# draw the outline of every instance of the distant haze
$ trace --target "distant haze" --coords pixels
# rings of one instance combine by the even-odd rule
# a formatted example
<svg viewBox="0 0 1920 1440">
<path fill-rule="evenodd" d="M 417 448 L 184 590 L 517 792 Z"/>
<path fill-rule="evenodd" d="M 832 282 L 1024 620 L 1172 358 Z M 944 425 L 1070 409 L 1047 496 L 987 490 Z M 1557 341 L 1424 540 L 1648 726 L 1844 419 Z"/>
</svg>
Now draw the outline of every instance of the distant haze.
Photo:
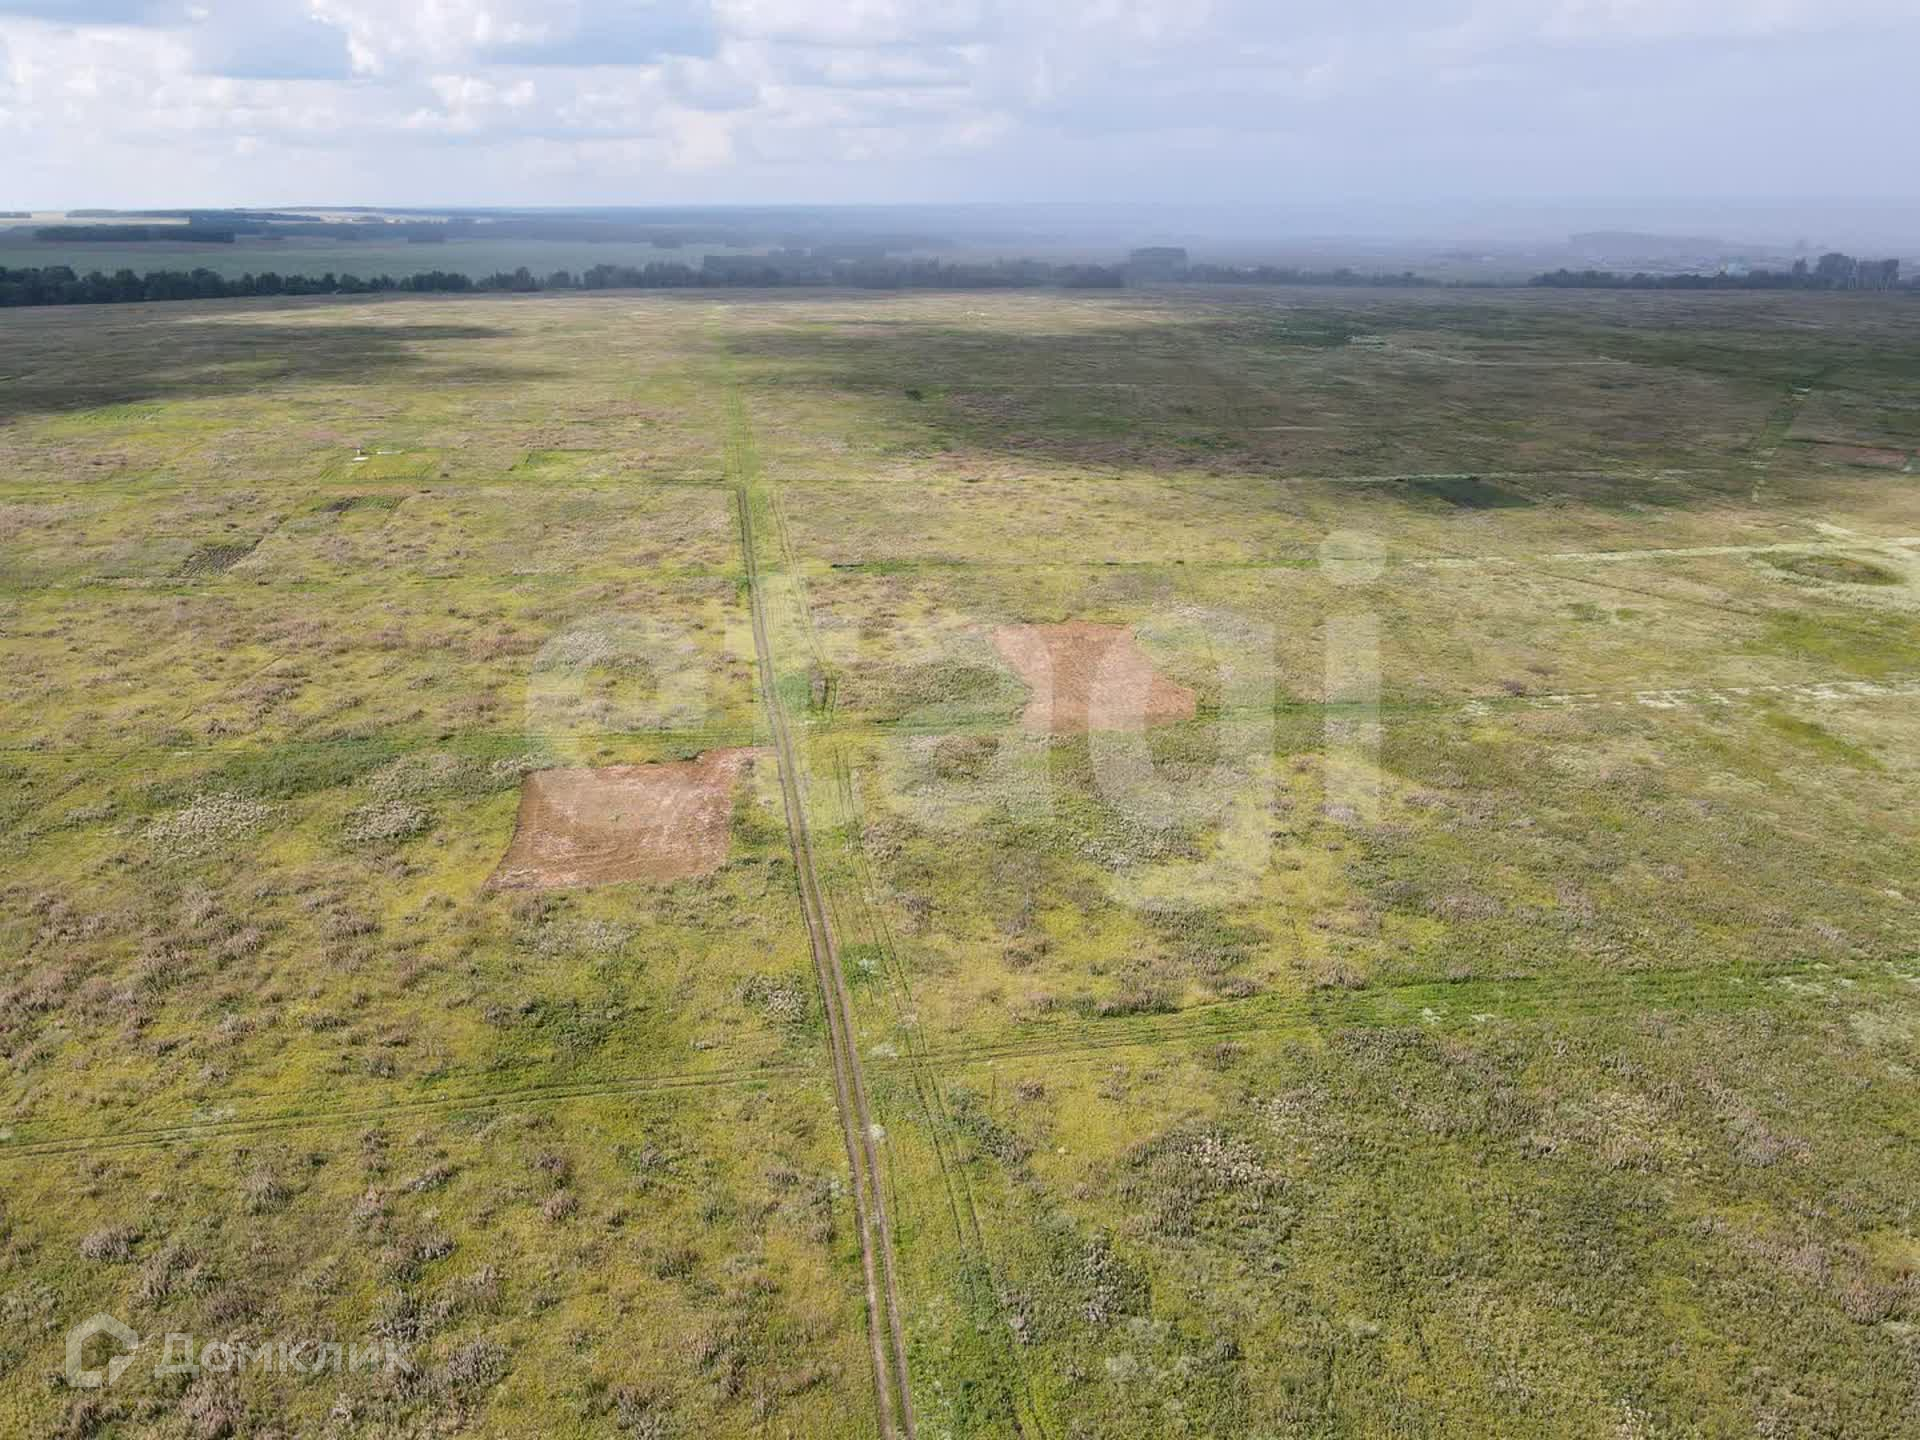
<svg viewBox="0 0 1920 1440">
<path fill-rule="evenodd" d="M 0 0 L 0 209 L 214 205 L 576 205 L 1064 202 L 1160 207 L 1160 227 L 1187 232 L 1525 240 L 1623 226 L 1769 242 L 1920 248 L 1920 182 L 1914 128 L 1920 5 L 1910 0 L 881 0 Z"/>
</svg>

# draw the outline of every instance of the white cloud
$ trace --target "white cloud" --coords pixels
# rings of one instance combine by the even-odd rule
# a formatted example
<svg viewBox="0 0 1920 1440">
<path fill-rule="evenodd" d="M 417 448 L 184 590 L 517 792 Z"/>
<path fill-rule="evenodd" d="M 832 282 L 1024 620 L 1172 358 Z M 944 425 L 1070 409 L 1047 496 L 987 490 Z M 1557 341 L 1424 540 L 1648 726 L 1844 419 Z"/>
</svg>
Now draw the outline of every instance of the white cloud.
<svg viewBox="0 0 1920 1440">
<path fill-rule="evenodd" d="M 983 37 L 996 27 L 1004 7 L 989 0 L 947 0 L 936 5 L 907 0 L 838 0 L 835 4 L 814 0 L 715 0 L 715 13 L 727 34 L 769 42 L 865 47 L 959 43 Z"/>
<path fill-rule="evenodd" d="M 1895 119 L 1920 21 L 1906 0 L 1191 0 L 367 0 L 0 0 L 0 124 L 8 127 L 9 184 L 32 193 L 0 203 L 263 202 L 315 196 L 309 175 L 366 202 L 438 199 L 855 198 L 1244 193 L 1249 173 L 1271 184 L 1281 156 L 1298 183 L 1351 189 L 1624 188 L 1690 184 L 1684 148 L 1622 147 L 1620 135 L 1659 128 L 1806 137 L 1771 156 L 1721 154 L 1715 181 L 1793 182 L 1890 188 L 1900 181 L 1841 137 Z M 636 195 L 637 179 L 667 168 L 683 181 Z M 538 180 L 555 188 L 532 196 L 509 187 Z"/>
<path fill-rule="evenodd" d="M 670 112 L 668 119 L 670 142 L 669 158 L 672 166 L 680 170 L 711 170 L 727 164 L 735 157 L 731 118 L 724 113 L 709 111 L 676 109 Z"/>
<path fill-rule="evenodd" d="M 553 22 L 545 15 L 549 8 L 530 0 L 423 0 L 411 5 L 368 0 L 310 0 L 314 17 L 344 32 L 355 72 L 380 76 L 410 64 L 455 65 L 472 59 L 491 46 L 540 43 L 551 37 Z"/>
</svg>

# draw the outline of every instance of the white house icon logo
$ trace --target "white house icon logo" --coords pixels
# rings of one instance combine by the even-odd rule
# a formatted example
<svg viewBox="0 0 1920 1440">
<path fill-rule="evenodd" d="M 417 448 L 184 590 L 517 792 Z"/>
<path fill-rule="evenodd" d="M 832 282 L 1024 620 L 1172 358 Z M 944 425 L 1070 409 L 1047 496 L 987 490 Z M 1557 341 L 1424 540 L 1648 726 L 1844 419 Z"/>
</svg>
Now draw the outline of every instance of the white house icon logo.
<svg viewBox="0 0 1920 1440">
<path fill-rule="evenodd" d="M 66 1336 L 65 1378 L 77 1388 L 92 1389 L 113 1385 L 131 1363 L 132 1354 L 115 1354 L 108 1359 L 104 1368 L 86 1368 L 84 1352 L 88 1341 L 99 1335 L 108 1336 L 120 1347 L 129 1352 L 139 1347 L 140 1337 L 132 1328 L 113 1316 L 102 1313 L 94 1315 L 71 1329 Z"/>
</svg>

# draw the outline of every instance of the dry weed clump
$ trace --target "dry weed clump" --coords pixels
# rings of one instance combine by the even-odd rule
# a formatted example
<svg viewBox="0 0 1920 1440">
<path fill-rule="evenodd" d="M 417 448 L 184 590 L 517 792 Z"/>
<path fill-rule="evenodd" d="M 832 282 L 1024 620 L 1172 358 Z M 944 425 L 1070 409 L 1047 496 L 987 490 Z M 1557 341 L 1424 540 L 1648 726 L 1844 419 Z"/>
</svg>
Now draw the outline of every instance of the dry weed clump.
<svg viewBox="0 0 1920 1440">
<path fill-rule="evenodd" d="M 415 799 L 449 789 L 459 784 L 470 773 L 469 763 L 458 756 L 442 752 L 408 754 L 365 777 L 363 784 L 383 801 Z"/>
<path fill-rule="evenodd" d="M 115 1264 L 128 1263 L 133 1257 L 133 1248 L 140 1238 L 139 1232 L 130 1226 L 111 1226 L 92 1231 L 79 1242 L 79 1250 L 84 1258 L 99 1262 Z"/>
<path fill-rule="evenodd" d="M 178 1295 L 199 1293 L 213 1283 L 215 1277 L 207 1263 L 194 1251 L 178 1240 L 169 1240 L 146 1261 L 141 1271 L 137 1291 L 142 1300 L 153 1303 Z"/>
<path fill-rule="evenodd" d="M 224 1440 L 235 1433 L 245 1421 L 246 1407 L 232 1379 L 203 1372 L 192 1384 L 180 1402 L 179 1410 L 190 1426 L 190 1433 L 204 1440 Z"/>
<path fill-rule="evenodd" d="M 757 975 L 750 978 L 743 988 L 743 998 L 748 1004 L 758 1006 L 773 1023 L 788 1027 L 798 1027 L 806 1024 L 812 1013 L 812 992 L 810 988 L 790 978 Z"/>
<path fill-rule="evenodd" d="M 424 808 L 403 800 L 387 799 L 357 808 L 346 817 L 342 829 L 343 838 L 350 844 L 359 846 L 391 844 L 416 837 L 432 827 L 434 815 Z"/>
<path fill-rule="evenodd" d="M 454 1167 L 445 1163 L 436 1163 L 407 1182 L 405 1188 L 412 1193 L 428 1193 L 442 1189 L 454 1178 L 456 1171 Z"/>
<path fill-rule="evenodd" d="M 441 1378 L 447 1388 L 456 1392 L 481 1390 L 492 1386 L 504 1377 L 509 1367 L 509 1353 L 502 1344 L 482 1337 L 462 1346 L 451 1355 L 442 1369 Z"/>
<path fill-rule="evenodd" d="M 621 1431 L 635 1440 L 666 1440 L 677 1431 L 671 1410 L 662 1398 L 652 1393 L 623 1387 L 615 1396 L 615 1416 Z"/>
<path fill-rule="evenodd" d="M 1104 1327 L 1130 1315 L 1144 1313 L 1149 1307 L 1149 1283 L 1145 1271 L 1119 1255 L 1106 1235 L 1095 1234 L 1067 1260 L 1065 1279 L 1079 1298 L 1080 1318 L 1090 1326 Z"/>
<path fill-rule="evenodd" d="M 264 1166 L 249 1173 L 242 1187 L 246 1210 L 250 1214 L 270 1213 L 283 1207 L 291 1195 L 290 1187 L 271 1169 Z"/>
<path fill-rule="evenodd" d="M 170 857 L 197 855 L 238 840 L 260 829 L 279 812 L 279 808 L 238 792 L 213 792 L 199 796 L 180 809 L 147 825 L 144 838 Z"/>
<path fill-rule="evenodd" d="M 587 919 L 569 923 L 547 923 L 540 925 L 535 933 L 533 948 L 541 959 L 555 960 L 584 955 L 600 958 L 616 956 L 627 947 L 636 932 L 630 927 L 601 919 Z"/>
<path fill-rule="evenodd" d="M 493 787 L 516 782 L 535 771 L 551 767 L 553 763 L 551 757 L 534 754 L 524 754 L 496 759 L 486 769 L 487 776 Z"/>
<path fill-rule="evenodd" d="M 1287 1183 L 1285 1176 L 1270 1167 L 1257 1147 L 1244 1137 L 1216 1127 L 1181 1127 L 1133 1149 L 1120 1185 L 1121 1194 L 1138 1206 L 1139 1221 L 1147 1233 L 1158 1238 L 1190 1237 L 1213 1225 L 1240 1226 L 1250 1217 L 1270 1210 Z"/>
</svg>

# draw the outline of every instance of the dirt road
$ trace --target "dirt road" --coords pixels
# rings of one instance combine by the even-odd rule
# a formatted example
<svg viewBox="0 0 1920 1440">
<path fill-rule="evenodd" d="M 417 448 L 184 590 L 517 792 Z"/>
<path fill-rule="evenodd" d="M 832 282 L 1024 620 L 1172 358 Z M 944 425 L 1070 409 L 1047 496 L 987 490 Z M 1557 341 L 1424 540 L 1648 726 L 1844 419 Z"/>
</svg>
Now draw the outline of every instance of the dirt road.
<svg viewBox="0 0 1920 1440">
<path fill-rule="evenodd" d="M 870 1336 L 881 1432 L 889 1440 L 916 1435 L 906 1357 L 906 1342 L 877 1133 L 868 1104 L 851 1013 L 851 1002 L 827 908 L 823 902 L 806 817 L 796 752 L 777 686 L 753 525 L 755 466 L 744 414 L 737 412 L 730 427 L 727 462 L 736 480 L 742 540 L 749 582 L 757 670 L 775 750 L 790 840 L 814 962 L 826 1014 L 837 1101 L 853 1182 L 853 1194 L 867 1291 Z"/>
</svg>

